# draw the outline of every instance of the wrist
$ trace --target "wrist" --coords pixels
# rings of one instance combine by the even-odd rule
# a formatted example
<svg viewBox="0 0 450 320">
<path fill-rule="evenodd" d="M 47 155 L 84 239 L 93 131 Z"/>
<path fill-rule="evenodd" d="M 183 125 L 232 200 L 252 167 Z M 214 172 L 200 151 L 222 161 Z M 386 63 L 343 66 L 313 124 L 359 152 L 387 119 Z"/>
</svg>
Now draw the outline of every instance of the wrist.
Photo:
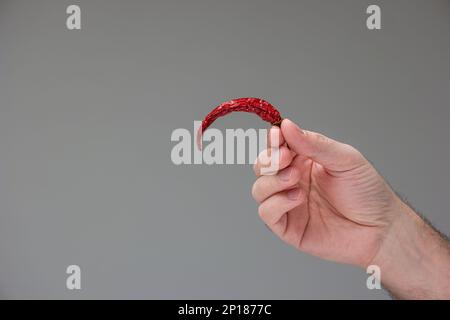
<svg viewBox="0 0 450 320">
<path fill-rule="evenodd" d="M 399 298 L 450 298 L 450 248 L 447 242 L 429 225 L 421 218 L 405 203 L 398 199 L 397 211 L 383 238 L 379 249 L 371 264 L 379 266 L 381 273 L 381 280 L 384 286 Z"/>
</svg>

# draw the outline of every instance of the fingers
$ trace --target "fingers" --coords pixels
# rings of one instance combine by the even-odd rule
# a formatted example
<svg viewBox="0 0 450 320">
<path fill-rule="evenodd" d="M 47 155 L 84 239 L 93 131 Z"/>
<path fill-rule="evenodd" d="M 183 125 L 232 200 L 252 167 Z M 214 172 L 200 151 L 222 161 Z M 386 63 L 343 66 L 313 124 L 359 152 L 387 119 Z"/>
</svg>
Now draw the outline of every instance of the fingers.
<svg viewBox="0 0 450 320">
<path fill-rule="evenodd" d="M 274 148 L 282 146 L 285 142 L 285 140 L 282 134 L 280 127 L 274 126 L 272 126 L 268 133 L 268 140 L 267 142 L 268 148 Z"/>
<path fill-rule="evenodd" d="M 283 169 L 289 165 L 294 157 L 294 154 L 285 146 L 281 146 L 280 148 L 276 147 L 267 149 L 262 151 L 258 157 L 253 167 L 255 173 L 258 177 L 262 175 L 272 175 Z"/>
<path fill-rule="evenodd" d="M 260 204 L 258 211 L 259 215 L 264 222 L 271 228 L 282 218 L 284 214 L 298 206 L 305 200 L 305 193 L 299 188 L 295 188 L 275 194 L 268 198 Z"/>
<path fill-rule="evenodd" d="M 255 174 L 259 176 L 262 174 L 274 174 L 288 165 L 290 161 L 294 156 L 291 151 L 287 150 L 286 146 L 282 147 L 285 142 L 284 138 L 281 133 L 281 128 L 274 126 L 268 131 L 267 149 L 262 151 L 258 157 L 255 162 L 254 169 Z M 281 147 L 284 150 L 280 150 Z"/>
<path fill-rule="evenodd" d="M 279 192 L 293 187 L 300 181 L 301 173 L 298 167 L 291 165 L 277 173 L 276 175 L 265 176 L 261 176 L 257 179 L 253 185 L 252 190 L 252 195 L 255 200 L 259 203 L 263 202 L 266 199 L 274 194 Z"/>
<path fill-rule="evenodd" d="M 308 157 L 324 166 L 327 169 L 334 171 L 344 171 L 353 169 L 367 162 L 364 158 L 356 149 L 349 145 L 336 141 L 318 133 L 313 132 L 300 129 L 297 125 L 288 119 L 284 119 L 281 125 L 282 134 L 288 145 L 294 152 Z"/>
</svg>

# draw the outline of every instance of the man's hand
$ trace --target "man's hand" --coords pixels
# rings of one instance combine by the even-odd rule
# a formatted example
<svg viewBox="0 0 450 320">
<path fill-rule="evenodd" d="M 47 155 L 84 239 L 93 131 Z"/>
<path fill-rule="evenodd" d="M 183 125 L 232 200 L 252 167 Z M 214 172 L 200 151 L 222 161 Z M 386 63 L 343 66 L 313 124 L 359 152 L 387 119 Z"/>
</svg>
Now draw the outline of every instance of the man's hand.
<svg viewBox="0 0 450 320">
<path fill-rule="evenodd" d="M 330 260 L 362 266 L 369 265 L 381 246 L 383 237 L 394 218 L 399 205 L 396 196 L 368 161 L 353 147 L 333 140 L 317 133 L 302 130 L 291 121 L 284 119 L 278 141 L 273 141 L 279 128 L 271 128 L 270 147 L 278 147 L 281 142 L 279 166 L 281 171 L 275 175 L 266 175 L 260 176 L 261 164 L 268 162 L 260 156 L 255 165 L 255 172 L 259 177 L 255 183 L 252 192 L 256 201 L 260 203 L 259 212 L 262 219 L 281 239 L 303 251 Z M 284 146 L 285 141 L 289 147 Z"/>
<path fill-rule="evenodd" d="M 300 250 L 330 260 L 359 266 L 364 268 L 371 264 L 380 265 L 384 285 L 394 288 L 398 287 L 398 280 L 405 281 L 404 279 L 392 279 L 391 274 L 400 274 L 401 263 L 409 263 L 411 259 L 402 253 L 409 244 L 401 243 L 397 235 L 402 233 L 402 241 L 416 241 L 408 236 L 420 234 L 417 228 L 427 228 L 429 235 L 437 233 L 425 224 L 417 225 L 418 216 L 406 205 L 401 201 L 369 162 L 353 147 L 336 141 L 314 132 L 302 130 L 291 121 L 286 119 L 282 122 L 281 129 L 274 127 L 270 130 L 269 145 L 270 149 L 279 148 L 278 171 L 268 175 L 262 175 L 262 169 L 268 165 L 267 152 L 263 152 L 258 158 L 254 168 L 257 178 L 252 190 L 252 195 L 260 205 L 258 211 L 261 218 L 277 236 Z M 439 252 L 442 261 L 441 276 L 446 276 L 447 286 L 450 281 L 450 254 L 447 247 L 435 245 L 433 252 Z M 424 257 L 427 253 L 417 252 L 415 257 L 418 270 L 417 255 Z M 413 229 L 405 234 L 404 225 L 409 225 Z M 409 297 L 401 292 L 393 293 L 400 297 Z M 450 294 L 450 288 L 438 292 Z M 403 256 L 403 261 L 395 261 L 399 256 Z M 386 273 L 387 283 L 383 278 Z M 435 249 L 436 246 L 444 250 Z M 426 245 L 421 246 L 426 250 Z"/>
</svg>

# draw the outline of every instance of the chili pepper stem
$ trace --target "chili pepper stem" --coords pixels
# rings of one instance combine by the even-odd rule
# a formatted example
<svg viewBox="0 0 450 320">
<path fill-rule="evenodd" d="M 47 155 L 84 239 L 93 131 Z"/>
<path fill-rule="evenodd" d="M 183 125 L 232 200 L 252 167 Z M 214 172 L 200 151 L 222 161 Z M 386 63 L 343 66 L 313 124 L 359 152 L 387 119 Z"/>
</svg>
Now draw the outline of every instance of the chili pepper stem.
<svg viewBox="0 0 450 320">
<path fill-rule="evenodd" d="M 282 124 L 283 119 L 280 120 L 273 123 L 271 124 L 274 126 L 281 127 L 281 122 Z"/>
</svg>

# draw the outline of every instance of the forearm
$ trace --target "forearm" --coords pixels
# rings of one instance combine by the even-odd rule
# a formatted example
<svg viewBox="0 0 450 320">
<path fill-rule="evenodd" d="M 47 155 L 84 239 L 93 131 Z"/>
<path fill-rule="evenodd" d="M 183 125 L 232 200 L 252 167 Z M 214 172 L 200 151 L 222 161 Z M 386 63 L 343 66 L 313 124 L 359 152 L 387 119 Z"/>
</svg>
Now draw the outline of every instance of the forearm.
<svg viewBox="0 0 450 320">
<path fill-rule="evenodd" d="M 379 265 L 381 272 L 381 280 L 383 284 L 396 298 L 405 299 L 450 299 L 450 243 L 445 239 L 427 223 L 422 219 L 408 206 L 402 202 L 399 202 L 399 212 L 388 231 L 372 264 Z"/>
</svg>

